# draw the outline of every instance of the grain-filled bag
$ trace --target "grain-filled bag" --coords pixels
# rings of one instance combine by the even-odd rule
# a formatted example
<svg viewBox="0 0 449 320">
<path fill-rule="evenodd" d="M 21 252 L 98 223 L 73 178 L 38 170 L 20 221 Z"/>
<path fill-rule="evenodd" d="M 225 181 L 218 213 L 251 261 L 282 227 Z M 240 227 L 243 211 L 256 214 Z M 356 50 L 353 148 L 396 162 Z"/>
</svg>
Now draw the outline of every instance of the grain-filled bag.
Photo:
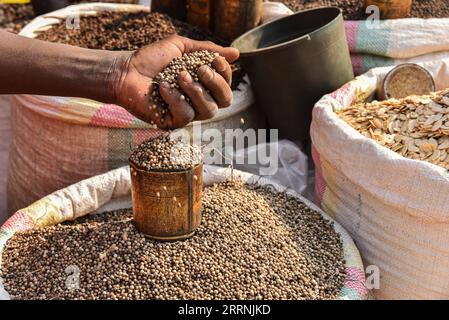
<svg viewBox="0 0 449 320">
<path fill-rule="evenodd" d="M 12 100 L 12 138 L 8 187 L 8 197 L 10 213 L 33 202 L 47 194 L 81 180 L 127 164 L 127 158 L 132 148 L 146 139 L 153 138 L 160 134 L 159 130 L 152 129 L 145 123 L 137 119 L 119 106 L 78 98 L 29 95 L 15 95 Z M 263 126 L 265 122 L 252 107 L 254 100 L 249 83 L 244 81 L 239 86 L 238 90 L 234 90 L 234 99 L 231 107 L 219 110 L 215 118 L 201 122 L 203 130 L 214 127 L 222 132 L 226 129 L 244 128 Z M 22 30 L 21 35 L 34 38 L 36 30 L 42 30 L 59 21 L 56 17 L 66 17 L 78 14 L 85 15 L 103 11 L 136 11 L 147 10 L 145 6 L 133 5 L 106 4 L 95 3 L 71 6 L 36 18 Z"/>
<path fill-rule="evenodd" d="M 314 107 L 311 134 L 313 145 L 313 156 L 316 167 L 316 203 L 346 229 L 353 238 L 361 253 L 365 266 L 374 265 L 380 269 L 380 288 L 374 291 L 375 298 L 390 299 L 449 299 L 449 173 L 444 168 L 422 161 L 408 159 L 388 149 L 365 137 L 347 124 L 333 112 L 357 102 L 370 100 L 390 68 L 374 69 L 352 81 L 333 93 L 323 97 Z M 421 64 L 434 75 L 438 91 L 449 86 L 449 59 Z"/>
<path fill-rule="evenodd" d="M 27 207 L 16 212 L 0 229 L 0 271 L 2 252 L 7 242 L 15 232 L 32 228 L 48 226 L 77 218 L 93 212 L 102 212 L 131 207 L 130 190 L 131 184 L 130 180 L 129 167 L 127 166 L 90 178 L 72 185 L 47 196 Z M 351 299 L 358 300 L 367 298 L 368 293 L 365 287 L 365 276 L 361 259 L 357 249 L 347 232 L 336 222 L 335 229 L 342 237 L 347 274 L 344 286 L 340 292 L 339 299 Z M 232 178 L 260 185 L 268 185 L 275 190 L 280 192 L 285 191 L 297 198 L 313 209 L 319 212 L 328 220 L 333 220 L 312 203 L 295 192 L 269 180 L 255 175 L 236 170 L 211 166 L 205 166 L 204 173 L 204 185 L 208 186 Z M 0 283 L 0 299 L 9 298 Z"/>
</svg>

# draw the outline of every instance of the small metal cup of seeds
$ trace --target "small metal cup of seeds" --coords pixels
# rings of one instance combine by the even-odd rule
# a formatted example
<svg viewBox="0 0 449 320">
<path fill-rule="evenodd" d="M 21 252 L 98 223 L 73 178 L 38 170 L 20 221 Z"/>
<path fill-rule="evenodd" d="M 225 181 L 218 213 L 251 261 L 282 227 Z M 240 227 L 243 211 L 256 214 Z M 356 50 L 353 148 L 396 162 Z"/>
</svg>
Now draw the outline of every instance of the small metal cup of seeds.
<svg viewBox="0 0 449 320">
<path fill-rule="evenodd" d="M 435 91 L 435 83 L 433 78 L 429 71 L 419 65 L 411 63 L 405 63 L 397 66 L 388 73 L 385 78 L 378 97 L 383 100 L 394 98 L 399 99 L 414 95 L 424 95 Z"/>
<path fill-rule="evenodd" d="M 152 239 L 163 241 L 172 241 L 185 239 L 192 236 L 201 223 L 202 195 L 202 174 L 203 170 L 202 157 L 200 148 L 172 138 L 167 134 L 158 138 L 144 142 L 133 151 L 129 159 L 131 178 L 133 217 L 137 229 Z"/>
</svg>

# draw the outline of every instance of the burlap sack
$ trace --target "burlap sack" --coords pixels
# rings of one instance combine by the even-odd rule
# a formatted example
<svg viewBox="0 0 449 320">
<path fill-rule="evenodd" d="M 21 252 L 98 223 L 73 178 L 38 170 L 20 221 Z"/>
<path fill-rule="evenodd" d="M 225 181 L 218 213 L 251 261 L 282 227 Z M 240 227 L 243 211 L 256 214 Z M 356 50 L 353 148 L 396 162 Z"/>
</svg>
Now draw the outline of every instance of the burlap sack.
<svg viewBox="0 0 449 320">
<path fill-rule="evenodd" d="M 12 138 L 8 187 L 8 205 L 10 213 L 33 202 L 47 194 L 81 180 L 127 164 L 127 158 L 131 148 L 145 140 L 159 135 L 160 131 L 152 129 L 146 124 L 135 118 L 123 109 L 119 107 L 85 99 L 26 95 L 19 95 L 12 98 Z M 243 82 L 234 93 L 234 101 L 231 107 L 220 110 L 214 119 L 202 122 L 202 129 L 216 128 L 220 130 L 264 126 L 264 120 L 253 107 L 254 98 L 248 82 Z M 66 17 L 75 14 L 93 14 L 100 11 L 109 10 L 134 11 L 146 8 L 136 5 L 102 4 L 96 3 L 72 6 L 38 17 L 22 30 L 21 35 L 32 38 L 36 31 L 47 27 L 60 20 L 53 17 Z"/>
<path fill-rule="evenodd" d="M 32 228 L 52 225 L 83 216 L 93 212 L 103 212 L 116 209 L 131 207 L 130 190 L 130 180 L 129 167 L 123 167 L 77 183 L 71 186 L 56 192 L 34 203 L 30 206 L 18 211 L 0 228 L 0 271 L 1 269 L 1 254 L 7 242 L 15 232 Z M 361 259 L 357 249 L 347 232 L 336 222 L 335 229 L 342 236 L 345 256 L 347 277 L 344 286 L 340 292 L 339 299 L 350 300 L 358 300 L 367 298 L 367 291 L 365 287 L 365 275 Z M 296 197 L 315 210 L 319 211 L 326 219 L 333 220 L 312 203 L 295 192 L 264 178 L 237 170 L 233 170 L 232 177 L 250 183 L 255 183 L 261 185 L 269 185 L 277 191 L 285 191 Z M 205 166 L 204 177 L 205 186 L 227 180 L 231 177 L 230 169 L 209 166 Z M 0 282 L 0 299 L 7 299 L 8 295 L 3 289 Z"/>
<path fill-rule="evenodd" d="M 333 93 L 325 96 L 314 106 L 311 130 L 313 146 L 313 156 L 316 167 L 316 203 L 348 231 L 358 246 L 365 264 L 377 266 L 380 270 L 380 288 L 374 291 L 375 298 L 388 299 L 449 299 L 449 175 L 447 170 L 427 162 L 408 159 L 390 150 L 363 136 L 338 117 L 333 111 L 349 106 L 354 103 L 368 100 L 372 98 L 390 68 L 379 68 L 362 75 Z M 423 64 L 434 76 L 438 90 L 449 87 L 449 59 Z"/>
</svg>

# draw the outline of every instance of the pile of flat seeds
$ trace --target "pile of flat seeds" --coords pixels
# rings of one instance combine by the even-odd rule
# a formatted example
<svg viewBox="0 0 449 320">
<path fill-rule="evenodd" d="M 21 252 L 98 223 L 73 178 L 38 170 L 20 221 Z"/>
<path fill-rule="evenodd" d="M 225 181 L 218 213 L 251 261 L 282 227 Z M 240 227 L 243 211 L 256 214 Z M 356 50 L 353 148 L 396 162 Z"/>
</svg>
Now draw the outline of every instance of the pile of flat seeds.
<svg viewBox="0 0 449 320">
<path fill-rule="evenodd" d="M 165 83 L 169 84 L 171 88 L 181 89 L 178 83 L 178 75 L 183 71 L 187 71 L 195 82 L 199 82 L 198 74 L 198 70 L 201 66 L 206 65 L 213 69 L 212 67 L 212 63 L 217 56 L 218 58 L 218 53 L 211 52 L 206 50 L 200 50 L 202 51 L 193 52 L 185 54 L 181 57 L 173 59 L 168 66 L 154 77 L 153 82 L 153 89 L 151 98 L 153 103 L 151 107 L 154 112 L 156 117 L 163 123 L 164 120 L 163 115 L 168 112 L 168 106 L 161 96 L 159 90 L 160 84 Z M 186 100 L 189 104 L 191 103 L 189 97 L 182 95 L 181 98 Z"/>
<path fill-rule="evenodd" d="M 332 223 L 297 199 L 284 193 L 275 193 L 269 188 L 229 181 L 205 188 L 203 198 L 203 220 L 194 237 L 184 241 L 172 242 L 156 242 L 139 233 L 133 224 L 131 209 L 85 217 L 74 222 L 16 233 L 9 241 L 3 253 L 2 275 L 6 289 L 14 299 L 333 299 L 337 297 L 345 279 L 344 253 L 341 240 Z"/>
<path fill-rule="evenodd" d="M 338 116 L 366 137 L 373 139 L 378 143 L 408 158 L 426 161 L 440 166 L 449 169 L 449 89 L 421 96 L 412 96 L 402 99 L 392 99 L 384 101 L 375 101 L 368 103 L 357 104 L 337 112 Z"/>
<path fill-rule="evenodd" d="M 140 169 L 151 171 L 175 171 L 191 169 L 203 161 L 201 148 L 195 145 L 191 145 L 184 142 L 180 139 L 171 138 L 170 135 L 163 135 L 155 139 L 148 140 L 139 145 L 131 154 L 129 160 Z"/>
</svg>

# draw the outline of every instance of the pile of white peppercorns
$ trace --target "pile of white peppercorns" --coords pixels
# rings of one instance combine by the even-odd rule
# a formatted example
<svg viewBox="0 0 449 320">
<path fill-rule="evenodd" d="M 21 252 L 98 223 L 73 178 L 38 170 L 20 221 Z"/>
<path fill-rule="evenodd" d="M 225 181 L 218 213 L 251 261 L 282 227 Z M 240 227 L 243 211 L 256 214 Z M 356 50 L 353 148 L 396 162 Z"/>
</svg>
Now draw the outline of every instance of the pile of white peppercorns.
<svg viewBox="0 0 449 320">
<path fill-rule="evenodd" d="M 180 139 L 171 138 L 170 135 L 163 135 L 155 139 L 148 140 L 139 145 L 130 155 L 130 161 L 135 164 L 138 168 L 149 171 L 173 171 L 190 169 L 202 162 L 202 155 L 201 148 L 195 145 L 191 145 L 184 142 Z"/>
<path fill-rule="evenodd" d="M 150 107 L 154 113 L 155 117 L 160 119 L 163 124 L 164 119 L 163 115 L 168 112 L 168 106 L 161 96 L 159 90 L 160 84 L 164 83 L 164 82 L 169 84 L 171 88 L 181 89 L 178 83 L 178 75 L 183 71 L 187 71 L 195 82 L 199 82 L 198 74 L 198 70 L 201 66 L 205 65 L 212 68 L 212 63 L 219 54 L 205 50 L 193 52 L 185 54 L 182 57 L 173 59 L 168 66 L 155 76 L 153 80 L 153 89 L 151 99 L 152 103 Z M 189 97 L 182 95 L 181 97 L 190 103 Z"/>
<path fill-rule="evenodd" d="M 95 215 L 70 223 L 16 233 L 8 242 L 3 255 L 2 275 L 6 289 L 14 299 L 333 299 L 337 297 L 345 278 L 345 264 L 341 239 L 331 223 L 297 199 L 284 193 L 276 193 L 267 188 L 230 181 L 205 188 L 203 199 L 203 222 L 193 238 L 183 241 L 163 243 L 150 240 L 137 231 L 132 222 L 131 209 Z"/>
</svg>

